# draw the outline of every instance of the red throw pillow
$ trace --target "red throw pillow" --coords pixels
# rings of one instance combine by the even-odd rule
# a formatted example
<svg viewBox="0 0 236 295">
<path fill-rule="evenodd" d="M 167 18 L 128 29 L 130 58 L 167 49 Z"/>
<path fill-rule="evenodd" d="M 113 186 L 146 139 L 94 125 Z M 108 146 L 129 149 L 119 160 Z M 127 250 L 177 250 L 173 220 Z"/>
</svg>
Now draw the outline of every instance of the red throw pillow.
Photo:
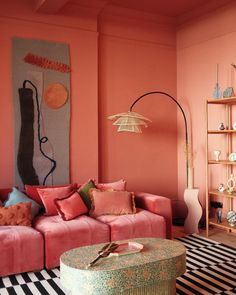
<svg viewBox="0 0 236 295">
<path fill-rule="evenodd" d="M 111 189 L 119 191 L 125 191 L 126 189 L 126 181 L 122 179 L 120 180 L 115 182 L 109 183 L 100 183 L 96 184 L 96 187 L 101 190 L 107 190 Z"/>
<path fill-rule="evenodd" d="M 37 190 L 37 189 L 42 188 L 55 188 L 64 187 L 68 187 L 68 185 L 55 186 L 51 186 L 35 185 L 27 185 L 26 183 L 25 187 L 25 191 L 28 196 L 39 204 L 42 205 L 43 205 L 43 203 L 40 196 L 39 195 L 38 191 Z M 73 187 L 77 188 L 77 185 L 75 184 L 74 183 Z"/>
<path fill-rule="evenodd" d="M 46 211 L 46 215 L 57 215 L 57 210 L 56 206 L 54 202 L 55 199 L 61 199 L 66 197 L 71 194 L 74 189 L 74 188 L 71 184 L 70 186 L 64 187 L 42 188 L 38 188 L 37 190 L 40 197 L 42 201 Z"/>
<path fill-rule="evenodd" d="M 12 188 L 4 188 L 0 189 L 0 199 L 3 203 L 6 199 L 7 201 L 8 195 L 11 191 L 12 193 Z"/>
<path fill-rule="evenodd" d="M 95 189 L 91 189 L 90 191 L 90 195 L 92 202 L 92 206 L 90 212 L 89 211 L 90 216 L 97 217 L 103 215 L 117 215 L 132 214 L 136 213 L 136 211 L 134 199 L 134 193 L 125 191 L 102 191 Z"/>
<path fill-rule="evenodd" d="M 32 217 L 31 210 L 31 202 L 27 202 L 29 203 L 19 203 L 15 205 L 12 205 L 8 207 L 0 207 L 0 225 L 18 225 L 31 226 L 31 221 Z"/>
<path fill-rule="evenodd" d="M 86 206 L 78 192 L 76 191 L 69 196 L 62 199 L 58 199 L 54 200 L 58 212 L 62 219 L 66 221 L 69 220 L 73 219 L 78 216 L 84 214 L 86 214 L 88 211 L 87 206 Z"/>
</svg>

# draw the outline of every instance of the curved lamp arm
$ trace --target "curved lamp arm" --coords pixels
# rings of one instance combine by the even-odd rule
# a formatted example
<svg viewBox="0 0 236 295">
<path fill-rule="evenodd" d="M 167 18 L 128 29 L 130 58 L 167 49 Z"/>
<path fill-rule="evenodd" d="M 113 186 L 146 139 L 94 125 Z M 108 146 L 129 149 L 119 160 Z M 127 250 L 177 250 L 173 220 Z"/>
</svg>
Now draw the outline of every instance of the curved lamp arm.
<svg viewBox="0 0 236 295">
<path fill-rule="evenodd" d="M 144 94 L 136 99 L 133 103 L 130 108 L 130 112 L 131 112 L 136 103 L 144 97 L 153 94 L 160 94 L 168 97 L 173 101 L 176 103 L 180 110 L 183 116 L 185 128 L 185 134 L 186 152 L 186 164 L 187 182 L 187 188 L 188 186 L 188 168 L 189 164 L 188 157 L 188 134 L 187 121 L 186 116 L 183 109 L 176 99 L 167 93 L 160 91 L 153 91 Z"/>
</svg>

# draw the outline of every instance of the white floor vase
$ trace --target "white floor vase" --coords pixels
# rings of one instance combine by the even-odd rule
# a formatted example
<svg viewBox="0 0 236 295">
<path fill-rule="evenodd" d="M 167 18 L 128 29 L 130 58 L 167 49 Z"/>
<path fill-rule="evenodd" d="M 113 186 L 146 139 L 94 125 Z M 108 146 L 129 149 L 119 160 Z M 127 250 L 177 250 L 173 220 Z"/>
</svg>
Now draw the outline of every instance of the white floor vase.
<svg viewBox="0 0 236 295">
<path fill-rule="evenodd" d="M 186 219 L 185 220 L 184 225 L 184 229 L 186 233 L 190 234 L 195 233 L 199 233 L 199 229 L 198 228 L 199 222 L 202 216 L 202 208 L 198 199 L 199 189 L 186 189 L 184 193 L 184 200 L 187 206 L 188 210 L 188 214 Z"/>
</svg>

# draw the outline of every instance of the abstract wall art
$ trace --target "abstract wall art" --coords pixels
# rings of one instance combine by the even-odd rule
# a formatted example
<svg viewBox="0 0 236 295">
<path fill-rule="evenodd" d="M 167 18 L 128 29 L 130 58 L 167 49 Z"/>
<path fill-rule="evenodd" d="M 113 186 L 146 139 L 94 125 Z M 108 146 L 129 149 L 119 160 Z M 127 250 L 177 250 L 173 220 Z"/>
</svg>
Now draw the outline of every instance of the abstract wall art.
<svg viewBox="0 0 236 295">
<path fill-rule="evenodd" d="M 14 121 L 14 175 L 15 179 L 14 184 L 22 188 L 24 184 L 41 185 L 55 185 L 69 183 L 69 142 L 70 120 L 70 74 L 71 70 L 70 65 L 69 47 L 66 43 L 50 42 L 37 40 L 17 38 L 13 38 L 12 43 L 12 73 Z"/>
</svg>

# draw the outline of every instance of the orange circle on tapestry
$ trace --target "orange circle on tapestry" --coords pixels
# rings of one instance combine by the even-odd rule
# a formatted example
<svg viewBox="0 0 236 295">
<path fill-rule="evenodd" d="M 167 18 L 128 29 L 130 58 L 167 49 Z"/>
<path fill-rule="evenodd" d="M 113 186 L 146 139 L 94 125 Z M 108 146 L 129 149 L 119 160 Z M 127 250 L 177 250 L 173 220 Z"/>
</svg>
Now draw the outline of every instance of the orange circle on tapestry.
<svg viewBox="0 0 236 295">
<path fill-rule="evenodd" d="M 48 107 L 53 109 L 57 109 L 63 106 L 66 102 L 68 98 L 68 94 L 67 90 L 64 85 L 63 85 L 59 83 L 53 83 L 48 85 L 44 92 L 44 101 Z"/>
</svg>

